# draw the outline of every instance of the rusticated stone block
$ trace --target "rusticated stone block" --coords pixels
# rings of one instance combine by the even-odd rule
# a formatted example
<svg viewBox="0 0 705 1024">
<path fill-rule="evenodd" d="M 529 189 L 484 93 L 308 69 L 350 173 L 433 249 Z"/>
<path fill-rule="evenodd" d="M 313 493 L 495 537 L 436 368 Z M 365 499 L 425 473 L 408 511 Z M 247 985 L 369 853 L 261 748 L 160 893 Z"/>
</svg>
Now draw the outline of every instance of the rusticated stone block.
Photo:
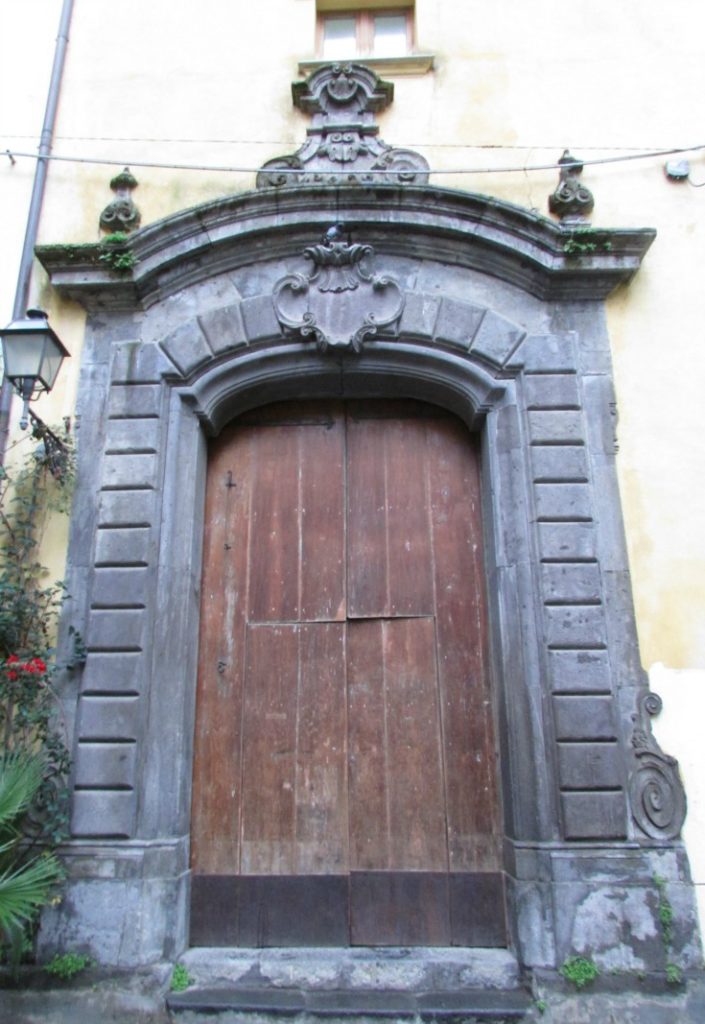
<svg viewBox="0 0 705 1024">
<path fill-rule="evenodd" d="M 186 375 L 200 365 L 213 358 L 213 354 L 196 320 L 192 320 L 187 324 L 182 325 L 161 342 L 161 346 L 175 365 Z"/>
<path fill-rule="evenodd" d="M 595 650 L 553 650 L 548 653 L 549 672 L 552 688 L 555 693 L 583 691 L 611 693 L 611 676 L 607 651 Z"/>
<path fill-rule="evenodd" d="M 92 593 L 92 608 L 112 608 L 144 606 L 147 596 L 147 587 L 150 577 L 148 568 L 101 568 L 95 570 L 94 582 Z"/>
<path fill-rule="evenodd" d="M 576 410 L 580 408 L 580 399 L 576 374 L 563 374 L 550 374 L 526 375 L 523 383 L 526 408 L 530 409 L 572 409 Z"/>
<path fill-rule="evenodd" d="M 117 528 L 99 530 L 97 536 L 95 566 L 134 565 L 143 566 L 148 564 L 149 544 L 151 531 L 147 528 L 126 529 Z"/>
<path fill-rule="evenodd" d="M 141 609 L 116 609 L 112 610 L 92 610 L 89 616 L 86 641 L 88 648 L 92 650 L 140 650 L 142 647 L 145 612 Z"/>
<path fill-rule="evenodd" d="M 593 523 L 538 523 L 539 554 L 542 560 L 574 561 L 592 559 L 596 558 L 596 541 L 595 528 Z"/>
<path fill-rule="evenodd" d="M 521 328 L 488 309 L 482 320 L 471 346 L 473 353 L 481 357 L 496 366 L 504 366 L 516 350 L 525 336 L 525 332 Z"/>
<path fill-rule="evenodd" d="M 558 740 L 611 740 L 616 738 L 613 701 L 612 696 L 589 696 L 574 695 L 570 696 L 553 696 L 556 736 Z"/>
<path fill-rule="evenodd" d="M 590 489 L 587 484 L 577 483 L 539 483 L 534 488 L 537 518 L 540 520 L 589 521 L 593 518 L 593 510 Z"/>
<path fill-rule="evenodd" d="M 245 328 L 240 308 L 240 303 L 236 302 L 226 307 L 210 311 L 199 316 L 198 320 L 211 348 L 214 353 L 218 354 L 243 345 L 247 343 Z"/>
<path fill-rule="evenodd" d="M 558 745 L 559 785 L 565 789 L 591 789 L 618 788 L 622 782 L 622 767 L 618 743 L 564 743 Z"/>
<path fill-rule="evenodd" d="M 569 565 L 551 563 L 542 565 L 542 589 L 545 602 L 576 603 L 582 601 L 599 601 L 601 596 L 601 582 L 599 568 L 595 563 L 579 563 Z"/>
<path fill-rule="evenodd" d="M 476 332 L 485 314 L 485 310 L 455 299 L 444 297 L 441 302 L 435 327 L 435 341 L 451 344 L 465 350 L 470 348 Z"/>
<path fill-rule="evenodd" d="M 131 383 L 146 384 L 159 384 L 163 374 L 173 372 L 173 368 L 159 348 L 155 345 L 147 345 L 137 342 L 125 342 L 113 346 L 113 356 L 111 370 L 111 379 L 114 384 L 127 384 Z"/>
<path fill-rule="evenodd" d="M 606 645 L 606 630 L 602 606 L 578 605 L 564 605 L 543 608 L 546 622 L 546 639 L 549 646 L 570 648 L 599 647 Z"/>
<path fill-rule="evenodd" d="M 400 325 L 400 334 L 401 338 L 410 337 L 426 338 L 433 337 L 440 304 L 440 298 L 425 292 L 418 293 L 407 291 L 405 295 L 405 302 Z"/>
<path fill-rule="evenodd" d="M 89 652 L 86 661 L 82 677 L 82 690 L 83 694 L 120 693 L 134 695 L 141 690 L 144 663 L 142 654 L 137 652 Z"/>
<path fill-rule="evenodd" d="M 135 797 L 133 791 L 89 790 L 76 790 L 73 796 L 73 807 L 71 825 L 72 836 L 81 837 L 96 837 L 107 836 L 121 838 L 130 838 L 133 833 L 136 807 Z"/>
<path fill-rule="evenodd" d="M 85 695 L 80 698 L 78 733 L 80 740 L 133 740 L 137 737 L 139 729 L 139 709 L 140 699 L 136 696 L 89 696 Z"/>
<path fill-rule="evenodd" d="M 81 787 L 122 788 L 135 786 L 136 755 L 137 751 L 136 743 L 97 743 L 83 742 L 78 745 L 75 769 L 75 785 Z"/>
<path fill-rule="evenodd" d="M 152 454 L 113 454 L 105 456 L 103 461 L 101 487 L 106 488 L 155 488 L 157 483 L 158 463 L 157 455 Z"/>
<path fill-rule="evenodd" d="M 531 453 L 533 477 L 535 482 L 547 481 L 584 482 L 588 480 L 587 460 L 584 446 L 562 445 L 555 445 L 545 446 L 532 446 Z"/>
<path fill-rule="evenodd" d="M 121 385 L 113 384 L 109 391 L 108 410 L 108 416 L 117 418 L 128 417 L 157 417 L 161 412 L 162 386 L 157 384 L 137 385 Z"/>
<path fill-rule="evenodd" d="M 570 333 L 563 336 L 558 335 L 532 336 L 526 338 L 522 344 L 520 353 L 525 370 L 528 374 L 532 371 L 557 373 L 564 372 L 575 372 L 577 365 L 577 359 L 574 334 Z"/>
<path fill-rule="evenodd" d="M 565 838 L 571 840 L 600 839 L 623 839 L 626 833 L 626 804 L 623 792 L 607 792 L 598 790 L 591 792 L 567 792 L 561 794 L 561 801 Z"/>
<path fill-rule="evenodd" d="M 155 499 L 155 490 L 140 490 L 129 489 L 100 491 L 98 506 L 98 527 L 149 527 L 152 523 L 154 515 Z"/>
<path fill-rule="evenodd" d="M 106 435 L 105 450 L 109 453 L 153 453 L 158 451 L 161 431 L 161 426 L 158 420 L 152 418 L 144 419 L 132 418 L 128 419 L 108 419 Z"/>
<path fill-rule="evenodd" d="M 242 300 L 241 309 L 247 339 L 252 343 L 281 337 L 281 328 L 275 316 L 271 295 L 261 295 Z"/>
<path fill-rule="evenodd" d="M 585 429 L 581 412 L 572 410 L 532 410 L 528 414 L 530 438 L 532 443 L 565 444 L 579 444 L 584 442 Z"/>
</svg>

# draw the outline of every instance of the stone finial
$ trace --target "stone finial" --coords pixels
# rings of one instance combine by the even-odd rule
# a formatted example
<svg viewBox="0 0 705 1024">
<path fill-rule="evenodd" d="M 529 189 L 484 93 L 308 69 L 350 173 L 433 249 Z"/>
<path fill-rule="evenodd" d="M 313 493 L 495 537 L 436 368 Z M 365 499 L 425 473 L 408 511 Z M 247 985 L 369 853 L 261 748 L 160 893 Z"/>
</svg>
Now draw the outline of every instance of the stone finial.
<svg viewBox="0 0 705 1024">
<path fill-rule="evenodd" d="M 307 141 L 293 154 L 271 160 L 264 164 L 257 177 L 257 188 L 318 184 L 425 184 L 428 179 L 428 164 L 422 156 L 410 150 L 393 148 L 380 139 L 374 114 L 390 105 L 393 98 L 393 83 L 381 81 L 375 73 L 363 65 L 346 63 L 326 65 L 315 72 L 306 81 L 292 83 L 293 104 L 313 118 L 307 133 Z"/>
<path fill-rule="evenodd" d="M 590 190 L 578 180 L 583 168 L 583 164 L 570 154 L 566 148 L 558 162 L 561 167 L 558 186 L 549 197 L 548 203 L 550 212 L 556 214 L 562 220 L 584 220 L 594 207 L 594 199 Z"/>
<path fill-rule="evenodd" d="M 109 233 L 119 231 L 128 233 L 138 228 L 141 221 L 141 213 L 132 198 L 131 193 L 139 184 L 127 167 L 110 181 L 110 187 L 115 194 L 115 198 L 105 207 L 100 216 L 99 225 L 102 230 Z"/>
</svg>

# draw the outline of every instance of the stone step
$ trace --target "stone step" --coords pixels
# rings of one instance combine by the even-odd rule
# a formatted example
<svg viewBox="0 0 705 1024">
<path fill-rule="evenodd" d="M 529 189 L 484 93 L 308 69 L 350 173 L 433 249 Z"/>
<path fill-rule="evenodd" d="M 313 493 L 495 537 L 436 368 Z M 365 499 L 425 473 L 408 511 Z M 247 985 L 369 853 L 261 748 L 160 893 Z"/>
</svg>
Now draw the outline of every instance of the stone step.
<svg viewBox="0 0 705 1024">
<path fill-rule="evenodd" d="M 320 990 L 220 987 L 215 989 L 199 988 L 167 996 L 167 1007 L 172 1020 L 181 1024 L 204 1024 L 209 1021 L 228 1024 L 272 1024 L 283 1019 L 293 1024 L 322 1020 L 329 1024 L 363 1024 L 380 1021 L 409 1022 L 438 1022 L 442 1024 L 490 1024 L 509 1024 L 523 1019 L 531 1003 L 528 993 L 517 989 L 512 991 L 467 989 L 460 992 L 437 992 L 413 993 L 391 990 Z"/>
<path fill-rule="evenodd" d="M 515 956 L 509 950 L 496 948 L 354 947 L 332 948 L 277 948 L 261 949 L 192 947 L 180 959 L 199 987 L 212 989 L 220 987 L 267 988 L 350 991 L 455 992 L 468 988 L 479 990 L 511 990 L 521 988 L 522 981 Z"/>
</svg>

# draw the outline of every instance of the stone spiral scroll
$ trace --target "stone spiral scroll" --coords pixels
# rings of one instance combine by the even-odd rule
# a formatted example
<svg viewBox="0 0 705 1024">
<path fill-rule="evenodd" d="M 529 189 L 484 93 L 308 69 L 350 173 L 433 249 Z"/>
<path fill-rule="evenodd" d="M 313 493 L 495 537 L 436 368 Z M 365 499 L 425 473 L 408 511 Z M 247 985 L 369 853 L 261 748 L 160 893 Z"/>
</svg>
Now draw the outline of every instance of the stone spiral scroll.
<svg viewBox="0 0 705 1024">
<path fill-rule="evenodd" d="M 652 839 L 675 839 L 680 833 L 687 810 L 686 798 L 678 770 L 678 763 L 676 759 L 662 752 L 651 733 L 649 718 L 658 714 L 662 707 L 662 700 L 656 694 L 648 693 L 641 699 L 640 706 L 642 723 L 633 736 L 633 748 L 638 764 L 631 774 L 629 781 L 629 792 L 633 816 L 640 829 Z"/>
</svg>

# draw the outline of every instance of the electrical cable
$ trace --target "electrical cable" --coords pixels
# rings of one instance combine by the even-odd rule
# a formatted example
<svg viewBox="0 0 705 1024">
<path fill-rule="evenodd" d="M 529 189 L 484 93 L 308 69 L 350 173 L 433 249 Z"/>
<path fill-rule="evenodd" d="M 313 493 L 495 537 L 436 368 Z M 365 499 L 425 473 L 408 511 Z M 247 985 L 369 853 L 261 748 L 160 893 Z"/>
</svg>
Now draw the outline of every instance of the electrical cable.
<svg viewBox="0 0 705 1024">
<path fill-rule="evenodd" d="M 428 174 L 440 175 L 519 173 L 621 163 L 693 152 L 705 149 L 705 144 L 692 146 L 641 152 L 618 156 L 581 160 L 560 164 L 556 161 L 542 164 L 501 167 L 443 168 L 430 168 Z M 54 161 L 86 164 L 181 170 L 190 170 L 223 173 L 257 173 L 271 169 L 266 167 L 248 167 L 233 165 L 211 165 L 135 160 L 51 155 L 42 158 Z M 11 160 L 17 157 L 39 159 L 37 154 L 6 149 L 3 153 Z M 281 176 L 301 174 L 301 168 L 272 167 L 271 172 Z M 384 169 L 365 169 L 363 173 L 373 175 L 388 175 L 391 171 Z"/>
</svg>

